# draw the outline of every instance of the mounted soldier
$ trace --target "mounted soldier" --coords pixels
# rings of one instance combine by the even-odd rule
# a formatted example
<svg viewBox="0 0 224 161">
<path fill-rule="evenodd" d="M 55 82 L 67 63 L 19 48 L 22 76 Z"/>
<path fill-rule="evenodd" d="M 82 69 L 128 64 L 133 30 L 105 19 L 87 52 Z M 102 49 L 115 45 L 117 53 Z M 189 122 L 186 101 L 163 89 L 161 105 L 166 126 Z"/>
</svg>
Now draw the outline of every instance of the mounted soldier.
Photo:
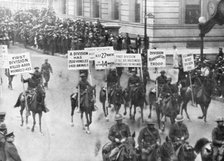
<svg viewBox="0 0 224 161">
<path fill-rule="evenodd" d="M 160 73 L 162 74 L 156 78 L 156 79 L 158 86 L 158 96 L 160 94 L 161 90 L 163 87 L 167 82 L 167 76 L 166 78 L 165 73 L 166 73 L 163 69 Z"/>
<path fill-rule="evenodd" d="M 137 72 L 136 68 L 132 68 L 131 71 L 132 72 L 132 76 L 130 78 L 129 76 L 128 83 L 129 96 L 131 99 L 131 96 L 136 90 L 140 85 L 141 84 L 141 80 L 139 76 L 137 76 Z"/>
<path fill-rule="evenodd" d="M 107 74 L 107 78 L 106 82 L 107 80 L 108 95 L 108 99 L 109 105 L 112 103 L 111 100 L 112 102 L 111 97 L 113 96 L 114 88 L 117 83 L 119 83 L 119 78 L 116 72 L 116 68 L 110 70 L 108 76 Z"/>
<path fill-rule="evenodd" d="M 223 159 L 224 155 L 224 151 L 223 153 L 224 149 L 224 118 L 221 117 L 216 120 L 217 124 L 217 127 L 214 128 L 212 132 L 212 138 L 213 148 L 213 152 L 212 161 L 218 161 L 222 159 L 218 159 L 218 157 L 222 157 Z"/>
<path fill-rule="evenodd" d="M 187 126 L 183 123 L 184 119 L 182 115 L 180 115 L 180 114 L 176 116 L 175 122 L 171 127 L 169 133 L 169 137 L 171 140 L 174 146 L 174 149 L 177 150 L 182 144 L 184 142 L 189 138 L 189 134 Z"/>
<path fill-rule="evenodd" d="M 138 143 L 141 153 L 141 157 L 142 161 L 147 161 L 149 156 L 152 154 L 153 150 L 158 149 L 160 144 L 161 144 L 161 139 L 159 133 L 159 132 L 154 126 L 155 124 L 149 121 L 147 121 L 147 127 L 143 128 L 140 132 L 138 139 Z"/>
<path fill-rule="evenodd" d="M 126 138 L 131 136 L 130 130 L 128 125 L 127 125 L 122 122 L 123 118 L 124 117 L 120 114 L 116 114 L 115 117 L 116 124 L 111 127 L 109 131 L 108 138 L 111 142 L 112 143 L 108 145 L 104 148 L 105 152 L 103 153 L 108 153 L 112 152 L 113 148 L 114 149 L 124 142 Z"/>
</svg>

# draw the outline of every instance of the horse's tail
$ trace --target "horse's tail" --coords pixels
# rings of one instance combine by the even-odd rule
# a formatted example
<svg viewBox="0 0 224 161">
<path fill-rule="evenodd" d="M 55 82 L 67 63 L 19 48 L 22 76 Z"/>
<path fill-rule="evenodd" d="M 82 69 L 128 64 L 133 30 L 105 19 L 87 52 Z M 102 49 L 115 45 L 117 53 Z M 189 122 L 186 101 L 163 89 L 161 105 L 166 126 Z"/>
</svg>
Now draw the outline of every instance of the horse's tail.
<svg viewBox="0 0 224 161">
<path fill-rule="evenodd" d="M 196 143 L 194 147 L 194 150 L 197 152 L 195 153 L 199 153 L 203 147 L 204 146 L 208 143 L 211 142 L 206 138 L 202 138 L 200 139 L 196 142 Z"/>
</svg>

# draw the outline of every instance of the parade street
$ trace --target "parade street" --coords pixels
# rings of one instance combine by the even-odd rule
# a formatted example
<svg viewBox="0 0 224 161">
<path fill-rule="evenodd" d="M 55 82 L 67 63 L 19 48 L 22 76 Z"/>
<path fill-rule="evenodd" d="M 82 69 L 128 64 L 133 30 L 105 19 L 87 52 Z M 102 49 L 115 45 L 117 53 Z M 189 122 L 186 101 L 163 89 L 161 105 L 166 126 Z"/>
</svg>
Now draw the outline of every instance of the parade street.
<svg viewBox="0 0 224 161">
<path fill-rule="evenodd" d="M 23 90 L 23 85 L 21 81 L 21 75 L 15 75 L 13 82 L 13 90 L 7 89 L 7 77 L 3 73 L 3 93 L 0 102 L 1 111 L 6 111 L 6 123 L 9 131 L 14 131 L 15 135 L 15 143 L 18 150 L 23 161 L 74 161 L 78 160 L 83 161 L 102 161 L 101 147 L 110 140 L 107 139 L 109 128 L 115 123 L 114 118 L 115 113 L 109 109 L 109 121 L 107 122 L 104 116 L 101 103 L 99 101 L 99 90 L 104 85 L 103 81 L 105 72 L 101 70 L 92 72 L 93 85 L 96 85 L 97 89 L 97 94 L 96 103 L 98 110 L 93 113 L 93 122 L 90 126 L 90 134 L 86 134 L 82 127 L 80 118 L 80 114 L 75 111 L 74 118 L 74 127 L 72 127 L 70 123 L 71 117 L 71 109 L 70 96 L 74 91 L 79 79 L 78 71 L 68 71 L 67 59 L 55 56 L 46 55 L 16 46 L 11 46 L 9 50 L 9 54 L 13 53 L 13 54 L 29 52 L 31 55 L 32 67 L 41 67 L 46 57 L 54 70 L 50 80 L 48 89 L 46 89 L 46 98 L 45 98 L 47 107 L 50 111 L 47 113 L 43 113 L 42 122 L 42 133 L 39 132 L 38 115 L 36 117 L 37 121 L 35 131 L 31 133 L 32 121 L 32 116 L 29 117 L 28 129 L 25 124 L 21 127 L 21 120 L 19 110 L 21 109 L 13 107 L 19 95 Z M 211 134 L 212 130 L 216 125 L 215 119 L 224 113 L 223 103 L 212 100 L 208 110 L 207 123 L 204 123 L 203 120 L 199 120 L 198 117 L 201 113 L 200 107 L 192 107 L 189 102 L 188 109 L 191 119 L 192 120 L 187 120 L 184 113 L 185 122 L 188 127 L 190 135 L 189 140 L 190 144 L 193 146 L 198 139 L 204 137 L 211 139 Z M 134 122 L 129 119 L 129 109 L 128 113 L 125 117 L 124 122 L 128 124 L 130 127 L 131 132 L 136 132 L 136 140 L 139 133 L 139 130 L 146 125 L 140 121 L 140 110 L 137 110 L 136 121 Z M 127 84 L 127 79 L 128 75 L 125 71 L 121 78 L 121 84 L 124 88 Z M 170 122 L 168 118 L 167 125 L 165 132 L 160 134 L 163 142 L 165 137 L 168 133 Z M 144 109 L 144 119 L 147 120 L 149 111 L 148 109 Z M 152 122 L 156 122 L 156 114 L 154 110 L 152 113 Z M 148 88 L 155 85 L 153 82 L 148 82 Z M 28 72 L 22 76 L 26 78 L 31 76 Z M 120 111 L 123 115 L 123 105 Z M 200 156 L 195 160 L 200 161 Z"/>
</svg>

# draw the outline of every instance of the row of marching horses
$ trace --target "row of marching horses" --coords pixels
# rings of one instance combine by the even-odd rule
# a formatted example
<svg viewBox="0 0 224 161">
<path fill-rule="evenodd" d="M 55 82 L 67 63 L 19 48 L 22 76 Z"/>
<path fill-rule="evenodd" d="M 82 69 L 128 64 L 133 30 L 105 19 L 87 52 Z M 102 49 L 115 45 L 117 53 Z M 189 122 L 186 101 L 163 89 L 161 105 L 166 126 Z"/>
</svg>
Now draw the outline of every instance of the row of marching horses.
<svg viewBox="0 0 224 161">
<path fill-rule="evenodd" d="M 182 115 L 184 110 L 189 120 L 190 118 L 187 110 L 187 106 L 190 100 L 201 107 L 202 115 L 197 118 L 204 119 L 205 123 L 207 120 L 207 110 L 211 101 L 211 97 L 214 90 L 212 80 L 208 79 L 204 79 L 203 82 L 197 77 L 199 83 L 197 83 L 194 85 L 185 87 L 180 83 L 176 83 L 177 92 L 172 94 L 168 99 L 164 99 L 160 100 L 156 97 L 156 92 L 150 89 L 147 95 L 142 84 L 137 85 L 131 94 L 129 89 L 124 89 L 117 83 L 110 87 L 111 91 L 107 95 L 107 89 L 104 87 L 101 88 L 99 94 L 99 99 L 102 104 L 103 109 L 105 118 L 107 119 L 109 112 L 108 108 L 112 106 L 116 113 L 119 113 L 120 108 L 124 106 L 124 115 L 128 114 L 127 113 L 127 108 L 129 108 L 129 113 L 130 119 L 135 120 L 136 110 L 137 107 L 140 107 L 141 111 L 141 119 L 144 123 L 143 113 L 145 108 L 148 107 L 149 109 L 149 113 L 148 118 L 151 118 L 152 112 L 152 107 L 154 107 L 156 112 L 157 120 L 160 129 L 164 130 L 166 118 L 169 117 L 172 123 L 174 123 L 176 117 L 180 112 Z M 88 129 L 87 131 L 89 134 L 89 126 L 92 122 L 92 113 L 94 106 L 96 95 L 96 91 L 95 87 L 89 87 L 87 91 L 87 95 L 82 96 L 87 100 L 85 104 L 80 105 L 81 112 L 81 116 L 82 120 L 84 112 L 87 120 L 86 124 L 83 123 L 84 127 Z M 71 120 L 73 126 L 73 117 L 75 108 L 78 107 L 78 99 L 77 94 L 72 94 L 70 98 L 72 110 L 71 111 Z"/>
</svg>

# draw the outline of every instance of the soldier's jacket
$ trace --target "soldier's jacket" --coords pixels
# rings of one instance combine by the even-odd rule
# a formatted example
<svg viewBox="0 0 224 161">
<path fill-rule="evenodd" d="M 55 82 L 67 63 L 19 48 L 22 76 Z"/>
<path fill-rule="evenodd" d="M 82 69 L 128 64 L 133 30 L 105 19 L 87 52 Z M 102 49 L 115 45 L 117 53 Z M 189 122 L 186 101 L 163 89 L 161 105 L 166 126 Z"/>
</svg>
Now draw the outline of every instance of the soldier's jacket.
<svg viewBox="0 0 224 161">
<path fill-rule="evenodd" d="M 143 78 L 144 82 L 148 82 L 146 81 L 150 79 L 149 72 L 147 70 L 143 70 Z"/>
<path fill-rule="evenodd" d="M 81 96 L 82 94 L 87 88 L 88 86 L 92 87 L 91 86 L 88 81 L 86 81 L 80 80 L 77 86 L 77 87 L 80 86 L 80 92 Z"/>
<path fill-rule="evenodd" d="M 37 79 L 30 78 L 23 80 L 24 83 L 28 83 L 28 88 L 26 89 L 30 90 L 36 88 L 38 86 L 39 82 Z"/>
<path fill-rule="evenodd" d="M 167 83 L 167 77 L 165 76 L 160 75 L 162 76 L 157 77 L 157 79 L 156 79 L 158 83 L 158 86 L 161 86 Z"/>
<path fill-rule="evenodd" d="M 42 73 L 38 71 L 36 71 L 32 74 L 34 74 L 34 77 L 38 83 L 39 84 L 42 80 Z"/>
<path fill-rule="evenodd" d="M 7 160 L 5 161 L 21 161 L 21 159 L 19 155 L 15 145 L 12 143 L 6 141 L 5 146 L 5 152 Z"/>
<path fill-rule="evenodd" d="M 131 76 L 128 80 L 128 86 L 133 85 L 137 84 L 135 83 L 140 83 L 141 81 L 139 77 L 137 76 L 133 76 L 135 75 Z"/>
<path fill-rule="evenodd" d="M 222 128 L 217 127 L 213 129 L 212 134 L 212 140 L 214 145 L 220 147 L 221 146 L 223 141 L 224 141 L 224 127 Z"/>
<path fill-rule="evenodd" d="M 111 86 L 117 83 L 118 81 L 118 75 L 117 77 L 116 73 L 114 73 L 110 72 L 107 77 L 107 82 L 108 86 Z"/>
<path fill-rule="evenodd" d="M 186 125 L 182 123 L 183 124 L 179 125 L 176 123 L 172 125 L 169 132 L 169 136 L 173 142 L 176 141 L 182 137 L 184 137 L 186 139 L 190 138 L 189 137 L 189 133 Z"/>
<path fill-rule="evenodd" d="M 159 131 L 158 130 L 154 128 L 155 129 L 150 129 L 149 131 L 148 127 L 144 127 L 146 128 L 143 128 L 140 132 L 138 139 L 138 143 L 141 149 L 142 148 L 146 148 L 152 145 L 156 144 L 157 141 L 159 141 L 160 143 L 161 139 L 159 133 Z"/>
<path fill-rule="evenodd" d="M 43 65 L 42 63 L 41 72 L 44 73 L 50 73 L 51 72 L 52 74 L 52 68 L 50 64 L 48 63 L 44 63 Z"/>
<path fill-rule="evenodd" d="M 164 96 L 168 94 L 168 93 L 171 94 L 178 92 L 177 91 L 177 90 L 174 85 L 170 84 L 165 84 L 162 89 L 161 92 L 162 96 Z"/>
<path fill-rule="evenodd" d="M 108 139 L 113 142 L 115 142 L 115 138 L 117 138 L 121 140 L 121 139 L 125 137 L 129 137 L 131 135 L 130 132 L 129 126 L 123 123 L 120 125 L 118 125 L 116 124 L 111 127 L 109 131 Z"/>
</svg>

